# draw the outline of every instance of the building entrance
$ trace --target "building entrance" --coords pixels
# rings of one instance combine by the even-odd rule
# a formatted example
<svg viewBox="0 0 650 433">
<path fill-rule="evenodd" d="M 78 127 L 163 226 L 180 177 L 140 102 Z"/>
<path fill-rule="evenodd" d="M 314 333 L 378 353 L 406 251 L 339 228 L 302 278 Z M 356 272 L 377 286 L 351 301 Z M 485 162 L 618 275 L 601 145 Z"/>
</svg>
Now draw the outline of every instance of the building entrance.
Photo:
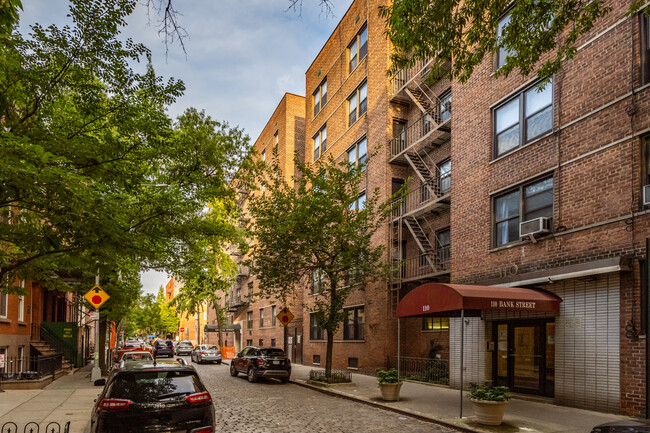
<svg viewBox="0 0 650 433">
<path fill-rule="evenodd" d="M 493 376 L 497 385 L 507 386 L 514 392 L 534 394 L 553 397 L 554 393 L 555 371 L 555 322 L 551 319 L 541 319 L 539 320 L 498 322 L 494 324 L 493 334 L 496 341 L 496 345 L 493 355 Z"/>
</svg>

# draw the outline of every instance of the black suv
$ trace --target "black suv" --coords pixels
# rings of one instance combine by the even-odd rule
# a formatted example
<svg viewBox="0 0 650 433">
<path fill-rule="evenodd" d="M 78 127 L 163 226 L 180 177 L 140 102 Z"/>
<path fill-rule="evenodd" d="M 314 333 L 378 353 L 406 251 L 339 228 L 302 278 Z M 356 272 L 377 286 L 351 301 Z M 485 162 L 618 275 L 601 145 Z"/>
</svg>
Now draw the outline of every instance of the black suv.
<svg viewBox="0 0 650 433">
<path fill-rule="evenodd" d="M 168 340 L 156 340 L 154 347 L 154 358 L 161 356 L 174 357 L 174 351 L 172 341 Z"/>
<path fill-rule="evenodd" d="M 167 360 L 163 361 L 148 360 L 125 363 L 123 369 L 113 370 L 105 381 L 105 387 L 97 399 L 92 411 L 90 430 L 93 433 L 171 432 L 214 433 L 214 409 L 211 397 L 193 367 L 182 361 Z"/>
<path fill-rule="evenodd" d="M 291 365 L 290 361 L 285 355 L 284 350 L 277 348 L 262 348 L 247 346 L 231 360 L 230 369 L 231 376 L 235 377 L 241 372 L 247 375 L 248 379 L 252 384 L 260 378 L 275 378 L 279 379 L 284 383 L 289 382 L 291 371 Z"/>
</svg>

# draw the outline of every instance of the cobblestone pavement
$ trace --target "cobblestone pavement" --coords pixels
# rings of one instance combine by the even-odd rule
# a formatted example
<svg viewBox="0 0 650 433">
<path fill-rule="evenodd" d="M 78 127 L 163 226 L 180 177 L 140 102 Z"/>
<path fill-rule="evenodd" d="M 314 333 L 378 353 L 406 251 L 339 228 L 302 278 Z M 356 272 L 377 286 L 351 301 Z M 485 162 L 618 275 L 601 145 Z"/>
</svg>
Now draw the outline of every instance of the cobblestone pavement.
<svg viewBox="0 0 650 433">
<path fill-rule="evenodd" d="M 352 433 L 405 431 L 410 432 L 455 432 L 450 429 L 431 423 L 376 408 L 360 403 L 328 395 L 293 384 L 283 384 L 274 380 L 262 380 L 254 384 L 249 383 L 243 374 L 234 378 L 229 375 L 228 365 L 203 364 L 194 365 L 211 394 L 215 404 L 216 416 L 216 431 L 226 431 L 235 433 L 270 432 L 348 432 Z"/>
</svg>

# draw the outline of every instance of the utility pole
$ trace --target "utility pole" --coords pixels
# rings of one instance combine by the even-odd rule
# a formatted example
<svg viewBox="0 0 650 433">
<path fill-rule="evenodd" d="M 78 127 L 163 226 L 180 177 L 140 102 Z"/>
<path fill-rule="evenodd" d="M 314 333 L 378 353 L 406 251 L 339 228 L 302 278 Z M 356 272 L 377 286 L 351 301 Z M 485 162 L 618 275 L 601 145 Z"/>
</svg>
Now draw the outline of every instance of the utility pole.
<svg viewBox="0 0 650 433">
<path fill-rule="evenodd" d="M 97 319 L 95 322 L 95 333 L 94 356 L 94 363 L 93 368 L 91 374 L 91 382 L 101 379 L 101 370 L 99 364 L 99 310 L 97 307 L 95 310 Z M 99 284 L 99 271 L 95 278 L 95 285 L 98 286 Z"/>
</svg>

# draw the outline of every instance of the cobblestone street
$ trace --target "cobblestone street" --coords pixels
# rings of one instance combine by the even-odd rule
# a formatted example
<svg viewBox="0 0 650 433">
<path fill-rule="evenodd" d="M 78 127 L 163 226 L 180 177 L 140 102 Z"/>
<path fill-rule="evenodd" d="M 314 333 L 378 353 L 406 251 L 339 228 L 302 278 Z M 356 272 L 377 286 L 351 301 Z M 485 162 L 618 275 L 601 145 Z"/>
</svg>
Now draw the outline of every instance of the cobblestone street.
<svg viewBox="0 0 650 433">
<path fill-rule="evenodd" d="M 264 380 L 251 385 L 242 374 L 235 378 L 230 376 L 227 365 L 207 364 L 200 365 L 194 364 L 213 397 L 216 413 L 216 431 L 223 431 L 247 433 L 254 432 L 382 432 L 398 431 L 419 432 L 453 432 L 447 428 L 348 400 L 327 395 L 293 384 L 282 384 L 278 381 Z"/>
</svg>

